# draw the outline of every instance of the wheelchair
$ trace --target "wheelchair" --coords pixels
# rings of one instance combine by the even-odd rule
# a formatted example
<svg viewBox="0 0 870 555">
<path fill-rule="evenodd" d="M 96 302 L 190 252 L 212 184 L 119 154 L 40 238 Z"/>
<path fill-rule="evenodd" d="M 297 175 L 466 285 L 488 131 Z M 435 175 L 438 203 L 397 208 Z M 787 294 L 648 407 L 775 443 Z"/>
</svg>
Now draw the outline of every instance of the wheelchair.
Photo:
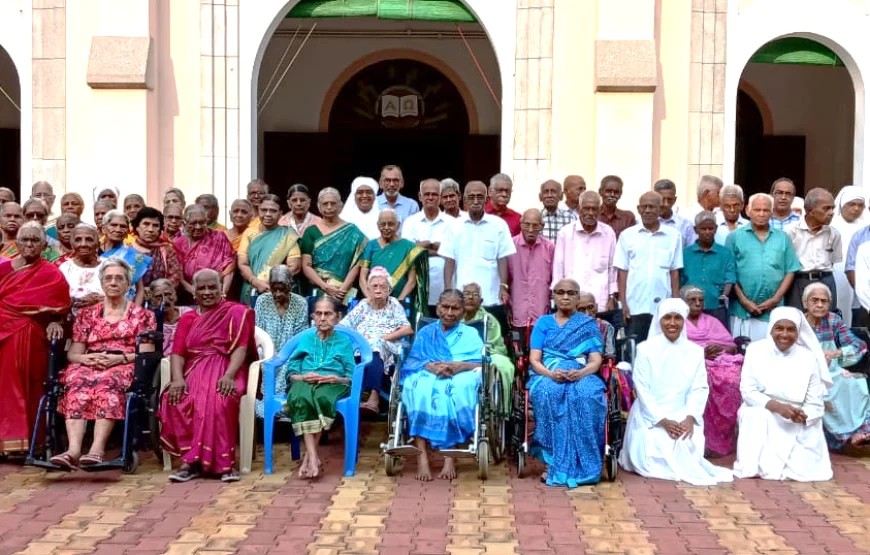
<svg viewBox="0 0 870 555">
<path fill-rule="evenodd" d="M 482 353 L 482 361 L 481 368 L 482 378 L 475 410 L 475 432 L 466 447 L 439 450 L 442 455 L 459 458 L 475 458 L 478 464 L 478 477 L 485 481 L 489 476 L 490 463 L 497 462 L 504 456 L 506 416 L 503 409 L 504 392 L 498 371 L 492 363 L 489 346 L 485 344 Z M 401 373 L 400 364 L 396 364 L 396 370 L 391 377 L 388 418 L 388 440 L 380 446 L 384 456 L 385 471 L 388 476 L 396 476 L 399 471 L 400 460 L 406 456 L 414 456 L 419 452 L 409 441 L 407 416 L 401 398 L 402 394 Z M 427 325 L 437 325 L 438 320 L 418 315 L 416 323 L 417 330 Z M 468 324 L 478 330 L 482 338 L 486 337 L 486 320 Z"/>
<path fill-rule="evenodd" d="M 81 466 L 81 471 L 98 472 L 120 469 L 125 474 L 135 474 L 139 465 L 138 451 L 151 450 L 159 459 L 163 457 L 159 437 L 159 423 L 157 417 L 160 393 L 159 388 L 159 369 L 163 347 L 163 332 L 154 330 L 141 333 L 136 340 L 133 382 L 127 392 L 122 437 L 121 452 L 117 458 L 97 464 Z M 62 451 L 62 438 L 61 421 L 57 413 L 57 405 L 64 391 L 61 380 L 63 352 L 63 343 L 54 340 L 52 344 L 48 362 L 49 371 L 45 386 L 45 393 L 40 399 L 29 451 L 24 464 L 52 471 L 70 471 L 66 468 L 50 462 L 51 457 Z M 157 330 L 162 330 L 162 306 L 155 311 L 157 318 Z M 154 352 L 141 352 L 141 345 L 145 342 L 154 344 Z"/>
<path fill-rule="evenodd" d="M 628 415 L 633 398 L 633 388 L 631 383 L 630 370 L 636 351 L 636 340 L 632 337 L 617 337 L 616 342 L 616 356 L 605 357 L 598 373 L 605 385 L 606 409 L 605 425 L 604 470 L 608 481 L 615 481 L 618 471 L 618 459 L 623 443 Z M 516 363 L 517 372 L 511 392 L 513 400 L 511 419 L 511 450 L 515 456 L 518 476 L 523 477 L 530 452 L 534 427 L 534 414 L 527 385 L 531 368 L 529 358 L 531 333 L 533 326 L 529 320 L 521 333 L 515 333 L 513 338 L 514 348 L 517 354 Z"/>
</svg>

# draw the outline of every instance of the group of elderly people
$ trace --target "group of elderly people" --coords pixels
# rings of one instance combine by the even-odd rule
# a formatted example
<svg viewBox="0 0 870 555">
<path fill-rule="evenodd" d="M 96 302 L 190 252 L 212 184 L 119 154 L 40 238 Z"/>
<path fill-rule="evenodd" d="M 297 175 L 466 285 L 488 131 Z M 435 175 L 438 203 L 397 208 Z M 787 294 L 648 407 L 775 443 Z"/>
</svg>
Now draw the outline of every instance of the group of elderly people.
<svg viewBox="0 0 870 555">
<path fill-rule="evenodd" d="M 0 454 L 26 450 L 44 380 L 49 341 L 70 338 L 60 411 L 65 417 L 69 446 L 51 461 L 69 468 L 102 463 L 114 423 L 124 418 L 124 399 L 133 377 L 137 338 L 157 325 L 144 300 L 163 307 L 163 354 L 170 359 L 171 377 L 159 409 L 162 447 L 182 461 L 169 479 L 182 483 L 208 473 L 229 482 L 239 479 L 236 451 L 239 412 L 249 363 L 258 357 L 254 326 L 268 333 L 277 350 L 310 325 L 314 326 L 276 377 L 276 392 L 288 395 L 285 416 L 307 447 L 299 477 L 316 478 L 321 470 L 320 435 L 335 423 L 337 401 L 348 394 L 355 360 L 353 343 L 334 329 L 339 324 L 355 329 L 370 343 L 374 356 L 365 371 L 363 411 L 378 413 L 386 378 L 403 351 L 403 338 L 414 340 L 399 369 L 410 434 L 418 451 L 417 478 L 431 480 L 429 452 L 461 445 L 473 437 L 484 342 L 506 391 L 516 378 L 504 341 L 504 326 L 518 325 L 491 308 L 513 298 L 512 286 L 530 295 L 541 276 L 534 253 L 508 265 L 510 250 L 499 242 L 511 240 L 516 252 L 541 246 L 550 271 L 542 282 L 551 292 L 553 311 L 531 316 L 529 390 L 535 418 L 532 453 L 546 465 L 541 479 L 548 485 L 574 487 L 600 480 L 604 450 L 605 386 L 599 371 L 605 359 L 616 357 L 616 326 L 638 318 L 623 307 L 625 322 L 598 314 L 626 299 L 624 275 L 616 279 L 613 255 L 595 271 L 605 276 L 604 299 L 582 290 L 562 254 L 562 272 L 553 272 L 553 243 L 539 235 L 546 227 L 568 246 L 576 238 L 557 229 L 569 224 L 577 235 L 601 233 L 607 218 L 622 231 L 632 229 L 611 195 L 587 223 L 589 196 L 573 190 L 570 204 L 563 209 L 548 187 L 544 213 L 518 215 L 504 206 L 498 210 L 475 198 L 466 214 L 452 204 L 447 232 L 412 241 L 403 237 L 404 222 L 420 209 L 396 188 L 398 167 L 386 166 L 379 180 L 356 178 L 346 204 L 336 189 L 325 188 L 317 196 L 318 217 L 310 212 L 311 199 L 305 185 L 293 185 L 287 196 L 288 214 L 262 181 L 250 182 L 247 197 L 231 204 L 231 228 L 219 225 L 217 199 L 203 194 L 188 206 L 180 189 L 167 190 L 162 211 L 147 206 L 139 195 L 128 195 L 118 211 L 119 193 L 114 187 L 95 189 L 95 227 L 80 222 L 85 203 L 75 193 L 62 197 L 60 218 L 47 223 L 54 198 L 49 185 L 39 182 L 23 208 L 10 201 L 0 207 L 3 261 L 0 270 L 0 358 L 5 354 L 0 395 Z M 832 290 L 819 280 L 802 289 L 804 313 L 784 306 L 770 311 L 766 334 L 742 350 L 719 313 L 710 309 L 710 291 L 679 272 L 664 299 L 657 299 L 647 339 L 639 344 L 631 373 L 636 399 L 630 413 L 620 465 L 641 475 L 705 485 L 752 476 L 774 479 L 825 480 L 832 476 L 828 451 L 870 441 L 870 398 L 865 377 L 847 371 L 865 356 L 867 348 L 832 307 Z M 432 230 L 449 206 L 424 183 L 420 196 Z M 694 231 L 702 252 L 715 252 L 719 229 L 702 217 Z M 493 299 L 490 280 L 455 284 L 457 275 L 478 275 L 492 271 L 502 287 Z M 636 271 L 630 240 L 625 239 L 626 275 Z M 707 461 L 737 453 L 733 471 Z M 456 477 L 456 461 L 446 456 L 440 478 Z M 439 320 L 414 331 L 411 320 L 432 313 Z M 94 421 L 94 438 L 86 453 L 83 444 L 87 422 Z M 464 256 L 480 257 L 481 270 L 468 270 Z M 468 324 L 485 321 L 486 338 Z M 726 235 L 740 227 L 726 215 Z M 737 297 L 749 295 L 737 280 Z M 645 218 L 636 227 L 656 227 Z M 319 296 L 310 307 L 305 295 Z"/>
</svg>

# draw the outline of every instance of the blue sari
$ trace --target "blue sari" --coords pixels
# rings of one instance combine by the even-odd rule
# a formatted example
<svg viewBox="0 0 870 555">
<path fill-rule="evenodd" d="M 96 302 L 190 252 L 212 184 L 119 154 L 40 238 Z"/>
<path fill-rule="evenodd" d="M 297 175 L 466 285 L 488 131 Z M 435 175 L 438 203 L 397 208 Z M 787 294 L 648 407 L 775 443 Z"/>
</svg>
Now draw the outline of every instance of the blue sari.
<svg viewBox="0 0 870 555">
<path fill-rule="evenodd" d="M 475 412 L 481 379 L 479 371 L 463 371 L 449 378 L 441 378 L 425 368 L 427 363 L 444 361 L 463 362 L 480 362 L 483 345 L 477 330 L 461 323 L 445 333 L 440 321 L 428 325 L 419 330 L 408 358 L 402 366 L 402 402 L 407 413 L 411 437 L 426 438 L 433 449 L 447 449 L 468 441 L 475 432 Z"/>
<path fill-rule="evenodd" d="M 130 289 L 126 295 L 128 300 L 134 300 L 136 293 L 136 286 L 150 267 L 153 260 L 151 256 L 141 253 L 132 247 L 121 244 L 100 255 L 100 259 L 107 259 L 111 257 L 116 257 L 122 259 L 130 265 L 133 269 L 133 278 Z"/>
<path fill-rule="evenodd" d="M 604 451 L 604 430 L 606 414 L 605 386 L 599 375 L 589 375 L 578 381 L 559 383 L 533 372 L 529 381 L 530 396 L 534 409 L 536 424 L 530 454 L 548 464 L 547 485 L 574 487 L 581 485 L 598 483 L 601 477 Z M 602 353 L 603 342 L 596 320 L 577 312 L 560 328 L 553 315 L 542 316 L 534 327 L 531 338 L 531 349 L 542 350 L 542 363 L 552 371 L 567 371 L 584 368 L 589 353 Z"/>
</svg>

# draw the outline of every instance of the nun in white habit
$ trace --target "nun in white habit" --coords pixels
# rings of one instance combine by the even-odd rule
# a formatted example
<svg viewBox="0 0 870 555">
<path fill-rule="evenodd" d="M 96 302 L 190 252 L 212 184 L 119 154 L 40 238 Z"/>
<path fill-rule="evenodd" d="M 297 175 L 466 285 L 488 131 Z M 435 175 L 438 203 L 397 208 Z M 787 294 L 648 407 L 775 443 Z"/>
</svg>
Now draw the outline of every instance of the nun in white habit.
<svg viewBox="0 0 870 555">
<path fill-rule="evenodd" d="M 852 311 L 861 307 L 860 302 L 846 276 L 845 269 L 845 264 L 851 240 L 854 234 L 867 224 L 867 212 L 865 203 L 866 197 L 863 187 L 847 185 L 840 190 L 835 200 L 835 214 L 831 224 L 840 234 L 842 249 L 842 261 L 835 264 L 833 268 L 836 285 L 836 307 L 841 311 L 843 319 L 848 327 L 852 326 Z"/>
<path fill-rule="evenodd" d="M 802 313 L 793 307 L 780 307 L 771 312 L 768 337 L 750 344 L 745 355 L 740 388 L 744 403 L 738 411 L 739 432 L 734 475 L 739 478 L 758 477 L 771 480 L 822 481 L 831 480 L 833 473 L 823 430 L 824 398 L 832 383 L 825 356 L 815 334 Z"/>
<path fill-rule="evenodd" d="M 618 462 L 623 468 L 645 477 L 685 482 L 698 486 L 707 486 L 734 480 L 730 470 L 713 465 L 704 458 L 705 448 L 703 416 L 709 392 L 703 349 L 687 339 L 685 323 L 689 310 L 685 302 L 676 298 L 667 298 L 660 303 L 648 340 L 638 345 L 633 375 L 637 396 L 629 414 L 625 443 Z"/>
<path fill-rule="evenodd" d="M 376 199 L 379 189 L 378 182 L 368 177 L 356 177 L 352 183 L 349 197 L 340 215 L 341 220 L 354 224 L 370 239 L 376 239 L 381 236 L 377 225 L 380 209 Z"/>
</svg>

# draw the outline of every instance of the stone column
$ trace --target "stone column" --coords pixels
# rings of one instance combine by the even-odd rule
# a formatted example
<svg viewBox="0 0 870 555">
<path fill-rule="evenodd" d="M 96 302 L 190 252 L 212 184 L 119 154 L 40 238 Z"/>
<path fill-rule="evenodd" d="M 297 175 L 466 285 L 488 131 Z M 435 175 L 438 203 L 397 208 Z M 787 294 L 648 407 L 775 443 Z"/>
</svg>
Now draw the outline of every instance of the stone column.
<svg viewBox="0 0 870 555">
<path fill-rule="evenodd" d="M 66 15 L 65 0 L 34 0 L 32 10 L 32 126 L 33 130 L 32 153 L 32 181 L 44 180 L 53 184 L 58 199 L 66 189 L 66 32 Z M 28 189 L 21 191 L 22 198 L 30 193 Z"/>
<path fill-rule="evenodd" d="M 691 193 L 701 175 L 709 174 L 719 176 L 723 175 L 725 108 L 725 85 L 727 0 L 692 0 L 692 10 L 690 56 L 689 135 L 687 181 Z"/>
<path fill-rule="evenodd" d="M 549 176 L 551 165 L 551 148 L 553 62 L 554 0 L 517 0 L 517 25 L 513 158 L 513 176 L 516 187 L 536 187 Z"/>
<path fill-rule="evenodd" d="M 239 197 L 244 184 L 240 182 L 239 163 L 239 103 L 238 55 L 239 49 L 238 0 L 213 1 L 200 0 L 201 18 L 201 175 L 200 184 L 203 192 L 212 191 L 219 199 L 222 209 L 222 215 L 227 213 L 231 201 Z"/>
</svg>

